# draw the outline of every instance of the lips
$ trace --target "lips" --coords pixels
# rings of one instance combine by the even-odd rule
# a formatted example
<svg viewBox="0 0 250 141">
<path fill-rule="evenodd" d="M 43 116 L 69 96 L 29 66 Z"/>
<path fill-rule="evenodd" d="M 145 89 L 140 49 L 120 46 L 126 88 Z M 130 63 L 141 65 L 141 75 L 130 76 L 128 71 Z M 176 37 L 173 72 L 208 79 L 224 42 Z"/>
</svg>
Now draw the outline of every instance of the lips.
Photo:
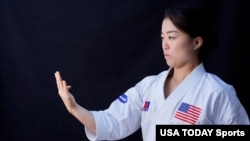
<svg viewBox="0 0 250 141">
<path fill-rule="evenodd" d="M 170 56 L 169 54 L 165 53 L 164 54 L 165 57 Z"/>
</svg>

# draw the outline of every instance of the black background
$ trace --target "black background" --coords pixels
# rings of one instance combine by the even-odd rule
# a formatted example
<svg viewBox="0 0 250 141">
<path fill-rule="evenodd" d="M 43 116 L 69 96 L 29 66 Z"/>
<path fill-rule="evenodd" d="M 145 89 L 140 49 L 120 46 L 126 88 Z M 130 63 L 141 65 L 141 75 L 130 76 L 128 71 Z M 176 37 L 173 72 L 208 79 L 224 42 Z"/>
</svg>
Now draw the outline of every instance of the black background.
<svg viewBox="0 0 250 141">
<path fill-rule="evenodd" d="M 71 115 L 67 111 L 58 95 L 54 75 L 55 70 L 59 70 L 64 78 L 72 87 L 72 92 L 79 104 L 91 110 L 99 110 L 107 108 L 111 102 L 126 90 L 147 75 L 156 74 L 168 68 L 162 55 L 160 34 L 164 8 L 180 4 L 194 4 L 205 8 L 219 36 L 219 47 L 206 57 L 205 66 L 208 71 L 216 74 L 236 88 L 238 96 L 249 114 L 250 113 L 249 104 L 250 100 L 249 96 L 250 92 L 248 84 L 249 76 L 249 55 L 247 51 L 249 46 L 249 25 L 248 18 L 249 8 L 244 1 L 232 0 L 219 1 L 201 0 L 129 0 L 123 1 L 111 0 L 0 0 L 0 141 L 48 141 L 52 140 L 69 141 L 80 141 L 87 140 L 84 130 L 84 126 Z M 141 132 L 139 131 L 123 140 L 141 140 Z"/>
</svg>

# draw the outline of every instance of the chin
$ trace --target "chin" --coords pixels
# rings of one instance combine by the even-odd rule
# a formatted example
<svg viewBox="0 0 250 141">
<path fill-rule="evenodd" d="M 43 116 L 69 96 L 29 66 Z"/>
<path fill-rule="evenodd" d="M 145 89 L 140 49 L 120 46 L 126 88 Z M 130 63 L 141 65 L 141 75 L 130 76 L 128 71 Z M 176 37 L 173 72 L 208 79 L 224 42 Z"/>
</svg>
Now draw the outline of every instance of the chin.
<svg viewBox="0 0 250 141">
<path fill-rule="evenodd" d="M 166 61 L 166 63 L 169 67 L 173 67 L 173 64 L 169 63 L 171 62 Z"/>
</svg>

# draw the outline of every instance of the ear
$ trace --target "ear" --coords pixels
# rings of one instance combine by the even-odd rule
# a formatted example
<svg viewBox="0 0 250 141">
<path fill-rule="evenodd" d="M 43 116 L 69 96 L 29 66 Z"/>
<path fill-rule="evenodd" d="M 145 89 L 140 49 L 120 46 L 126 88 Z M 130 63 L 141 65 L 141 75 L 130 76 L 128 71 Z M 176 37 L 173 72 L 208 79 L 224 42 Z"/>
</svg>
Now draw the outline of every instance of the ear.
<svg viewBox="0 0 250 141">
<path fill-rule="evenodd" d="M 201 47 L 203 43 L 203 41 L 202 37 L 199 36 L 193 39 L 193 49 L 197 49 Z"/>
</svg>

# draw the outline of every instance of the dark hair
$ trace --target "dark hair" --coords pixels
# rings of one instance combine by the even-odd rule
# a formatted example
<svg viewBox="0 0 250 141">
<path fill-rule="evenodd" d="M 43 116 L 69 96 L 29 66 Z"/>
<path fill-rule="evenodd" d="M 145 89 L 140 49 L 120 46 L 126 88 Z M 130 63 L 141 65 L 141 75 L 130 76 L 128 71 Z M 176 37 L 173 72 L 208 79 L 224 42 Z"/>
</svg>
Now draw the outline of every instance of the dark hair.
<svg viewBox="0 0 250 141">
<path fill-rule="evenodd" d="M 215 32 L 213 30 L 212 25 L 208 19 L 208 18 L 204 10 L 198 7 L 188 6 L 180 6 L 178 7 L 174 7 L 165 9 L 164 18 L 169 18 L 176 27 L 186 33 L 192 38 L 195 38 L 199 36 L 203 38 L 203 44 L 201 48 L 200 49 L 200 60 L 201 58 L 202 60 L 201 55 L 202 54 L 217 46 L 217 41 L 215 36 Z"/>
</svg>

